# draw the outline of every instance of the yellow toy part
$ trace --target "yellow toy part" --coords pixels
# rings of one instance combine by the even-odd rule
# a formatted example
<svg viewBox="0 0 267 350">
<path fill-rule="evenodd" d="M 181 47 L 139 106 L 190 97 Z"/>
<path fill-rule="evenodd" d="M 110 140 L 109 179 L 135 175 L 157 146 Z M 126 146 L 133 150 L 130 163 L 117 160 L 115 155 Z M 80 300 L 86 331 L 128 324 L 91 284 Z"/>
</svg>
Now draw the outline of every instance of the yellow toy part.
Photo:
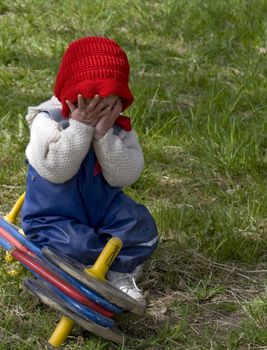
<svg viewBox="0 0 267 350">
<path fill-rule="evenodd" d="M 18 216 L 21 210 L 25 197 L 25 191 L 18 199 L 15 204 L 11 210 L 4 218 L 7 222 L 14 224 L 16 223 L 17 216 Z M 24 269 L 21 265 L 16 268 L 9 271 L 8 274 L 13 276 L 20 275 L 24 270 Z M 5 256 L 5 260 L 7 263 L 11 263 L 15 261 L 15 260 L 11 254 L 10 252 L 6 251 Z M 22 229 L 17 230 L 23 235 L 25 235 Z"/>
<path fill-rule="evenodd" d="M 18 216 L 21 210 L 25 197 L 25 191 L 19 198 L 16 202 L 12 209 L 11 210 L 4 218 L 6 221 L 10 223 L 15 224 L 17 216 Z"/>
<path fill-rule="evenodd" d="M 112 237 L 108 242 L 99 256 L 94 265 L 90 268 L 83 270 L 87 273 L 102 281 L 105 281 L 105 277 L 108 270 L 113 262 L 117 256 L 122 247 L 122 241 L 117 237 Z"/>
<path fill-rule="evenodd" d="M 71 331 L 74 325 L 74 321 L 69 318 L 65 316 L 63 316 L 59 322 L 56 328 L 50 338 L 48 342 L 49 342 L 49 344 L 56 348 L 60 347 L 64 342 Z"/>
</svg>

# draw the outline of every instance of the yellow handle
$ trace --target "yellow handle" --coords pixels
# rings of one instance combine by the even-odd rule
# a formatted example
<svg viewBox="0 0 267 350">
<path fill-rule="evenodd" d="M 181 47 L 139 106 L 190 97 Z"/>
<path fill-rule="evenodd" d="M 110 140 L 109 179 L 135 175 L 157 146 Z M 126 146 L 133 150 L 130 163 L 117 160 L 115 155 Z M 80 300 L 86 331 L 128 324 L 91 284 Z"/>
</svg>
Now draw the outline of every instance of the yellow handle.
<svg viewBox="0 0 267 350">
<path fill-rule="evenodd" d="M 11 210 L 4 218 L 7 221 L 13 224 L 16 222 L 16 219 L 22 207 L 25 197 L 25 191 L 19 198 Z"/>
<path fill-rule="evenodd" d="M 108 270 L 115 259 L 119 253 L 122 247 L 122 241 L 117 237 L 112 237 L 108 242 L 99 256 L 94 265 L 90 268 L 83 270 L 87 273 L 94 276 L 95 277 L 100 280 L 105 281 L 105 276 Z"/>
<path fill-rule="evenodd" d="M 62 344 L 64 342 L 71 331 L 74 325 L 74 321 L 65 316 L 62 316 L 62 317 L 53 333 L 50 338 L 48 342 L 49 342 L 49 344 L 56 348 L 60 347 Z"/>
<path fill-rule="evenodd" d="M 18 199 L 15 204 L 11 210 L 4 218 L 7 222 L 14 224 L 23 204 L 25 197 L 25 191 Z M 15 260 L 9 251 L 6 251 L 5 258 L 6 262 L 11 263 Z M 19 231 L 22 234 L 24 234 L 21 228 Z M 20 272 L 20 270 L 17 271 Z"/>
</svg>

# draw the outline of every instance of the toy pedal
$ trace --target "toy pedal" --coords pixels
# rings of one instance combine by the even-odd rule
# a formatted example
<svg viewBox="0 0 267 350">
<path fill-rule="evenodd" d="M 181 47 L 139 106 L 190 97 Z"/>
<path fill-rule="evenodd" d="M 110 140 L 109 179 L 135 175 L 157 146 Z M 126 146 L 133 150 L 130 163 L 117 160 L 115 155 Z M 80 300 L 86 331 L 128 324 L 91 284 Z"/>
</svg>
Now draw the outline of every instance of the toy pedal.
<svg viewBox="0 0 267 350">
<path fill-rule="evenodd" d="M 31 279 L 27 279 L 24 283 L 27 289 L 29 290 L 36 296 L 44 303 L 53 308 L 61 312 L 61 313 L 77 323 L 82 327 L 91 332 L 106 339 L 114 342 L 119 344 L 123 344 L 125 338 L 123 334 L 116 326 L 108 327 L 104 327 L 97 324 L 86 319 L 78 313 L 70 309 L 70 305 L 56 294 L 54 290 L 50 289 L 44 281 L 37 280 Z"/>
<path fill-rule="evenodd" d="M 49 261 L 64 271 L 102 296 L 114 304 L 132 312 L 136 314 L 140 314 L 144 313 L 145 306 L 118 289 L 113 286 L 107 281 L 102 281 L 92 276 L 85 271 L 87 267 L 84 265 L 52 248 L 44 247 L 42 249 L 42 253 L 46 258 Z"/>
</svg>

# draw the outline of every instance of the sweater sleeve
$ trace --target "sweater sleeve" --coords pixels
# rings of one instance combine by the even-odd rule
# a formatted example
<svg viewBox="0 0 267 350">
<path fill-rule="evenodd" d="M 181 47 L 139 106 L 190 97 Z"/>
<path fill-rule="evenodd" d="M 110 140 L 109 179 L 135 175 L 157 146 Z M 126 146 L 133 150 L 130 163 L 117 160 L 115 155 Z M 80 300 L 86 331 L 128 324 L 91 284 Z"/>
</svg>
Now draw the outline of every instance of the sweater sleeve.
<svg viewBox="0 0 267 350">
<path fill-rule="evenodd" d="M 93 140 L 93 145 L 98 161 L 101 166 L 103 175 L 107 182 L 112 186 L 124 187 L 132 184 L 139 178 L 144 166 L 144 162 L 143 153 L 136 134 L 134 131 L 127 132 L 122 130 L 117 134 L 112 127 L 99 141 Z"/>
<path fill-rule="evenodd" d="M 54 183 L 64 183 L 73 177 L 78 171 L 89 149 L 94 131 L 94 128 L 72 119 L 69 120 L 69 126 L 64 129 L 55 121 L 47 117 L 47 113 L 41 112 L 34 119 L 31 125 L 30 141 L 26 150 L 26 155 L 30 163 L 42 177 Z"/>
</svg>

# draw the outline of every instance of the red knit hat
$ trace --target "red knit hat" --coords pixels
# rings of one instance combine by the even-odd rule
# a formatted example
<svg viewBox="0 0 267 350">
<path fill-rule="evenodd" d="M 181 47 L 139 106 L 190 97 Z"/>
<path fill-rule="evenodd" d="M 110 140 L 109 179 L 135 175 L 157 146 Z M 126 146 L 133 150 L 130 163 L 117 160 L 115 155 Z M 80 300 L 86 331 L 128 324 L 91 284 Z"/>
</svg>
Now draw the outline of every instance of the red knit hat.
<svg viewBox="0 0 267 350">
<path fill-rule="evenodd" d="M 59 99 L 62 105 L 62 114 L 67 118 L 69 114 L 69 108 L 65 101 L 69 99 L 72 103 L 76 103 L 78 94 L 80 94 L 85 98 L 92 98 L 97 94 L 103 97 L 113 94 L 116 94 L 121 97 L 124 111 L 133 101 L 133 96 L 128 86 L 129 78 L 129 65 L 127 57 L 124 52 L 116 42 L 110 39 L 102 37 L 85 37 L 70 43 L 63 56 L 59 69 L 56 80 L 54 91 L 55 96 Z"/>
</svg>

